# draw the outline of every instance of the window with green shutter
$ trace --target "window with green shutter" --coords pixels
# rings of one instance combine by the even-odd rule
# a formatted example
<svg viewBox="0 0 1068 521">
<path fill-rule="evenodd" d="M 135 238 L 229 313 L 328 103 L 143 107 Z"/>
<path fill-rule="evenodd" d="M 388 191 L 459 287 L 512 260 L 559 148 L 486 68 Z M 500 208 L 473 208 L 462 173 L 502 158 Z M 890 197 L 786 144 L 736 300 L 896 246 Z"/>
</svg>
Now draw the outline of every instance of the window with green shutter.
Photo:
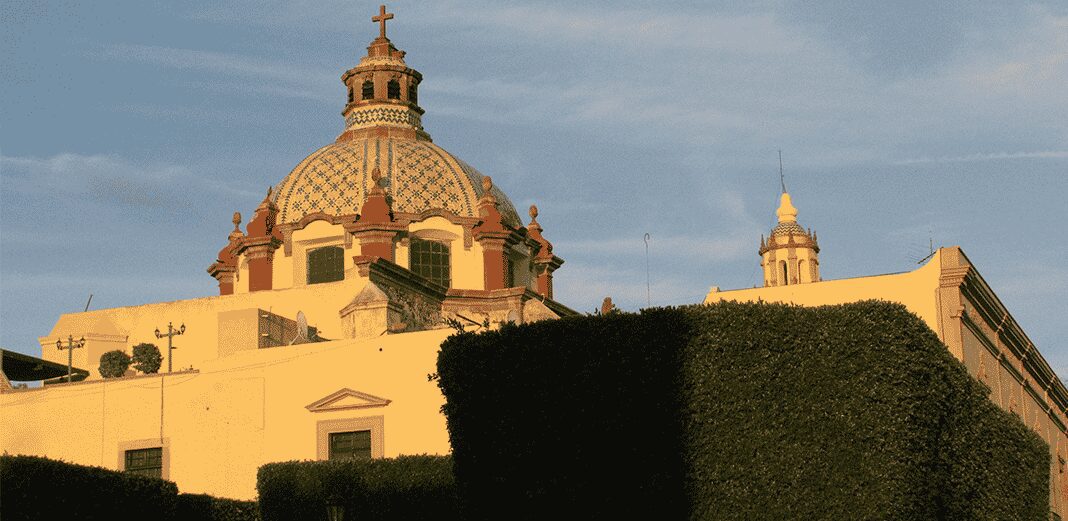
<svg viewBox="0 0 1068 521">
<path fill-rule="evenodd" d="M 131 450 L 125 451 L 125 472 L 158 478 L 162 478 L 162 447 Z"/>
<path fill-rule="evenodd" d="M 319 248 L 309 251 L 307 257 L 307 284 L 313 284 L 331 282 L 343 280 L 344 276 L 344 269 L 343 248 L 334 246 Z"/>
<path fill-rule="evenodd" d="M 353 460 L 371 459 L 371 430 L 361 430 L 363 431 L 341 432 L 329 433 L 329 459 L 334 460 L 355 459 Z"/>
</svg>

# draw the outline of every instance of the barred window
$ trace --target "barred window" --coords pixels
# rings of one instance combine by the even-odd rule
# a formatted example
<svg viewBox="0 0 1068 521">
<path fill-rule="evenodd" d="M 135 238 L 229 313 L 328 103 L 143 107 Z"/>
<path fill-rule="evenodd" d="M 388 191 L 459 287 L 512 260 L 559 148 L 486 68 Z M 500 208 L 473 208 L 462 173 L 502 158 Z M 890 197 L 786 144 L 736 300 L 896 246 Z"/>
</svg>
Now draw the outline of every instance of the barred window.
<svg viewBox="0 0 1068 521">
<path fill-rule="evenodd" d="M 374 98 L 374 83 L 370 80 L 365 80 L 362 85 L 362 92 L 361 99 L 365 100 Z"/>
<path fill-rule="evenodd" d="M 329 460 L 356 460 L 371 459 L 372 455 L 371 448 L 371 430 L 361 430 L 363 431 L 343 432 L 335 432 L 329 434 Z"/>
<path fill-rule="evenodd" d="M 131 450 L 125 451 L 125 472 L 152 477 L 162 478 L 162 447 Z"/>
<path fill-rule="evenodd" d="M 331 282 L 343 280 L 344 274 L 343 248 L 335 246 L 325 247 L 312 250 L 307 254 L 307 284 L 313 284 Z"/>
<path fill-rule="evenodd" d="M 400 85 L 398 81 L 394 79 L 389 81 L 387 85 L 387 97 L 390 99 L 400 99 Z"/>
<path fill-rule="evenodd" d="M 431 281 L 447 288 L 451 286 L 449 245 L 434 241 L 412 238 L 410 245 L 410 269 L 415 273 L 426 278 Z"/>
</svg>

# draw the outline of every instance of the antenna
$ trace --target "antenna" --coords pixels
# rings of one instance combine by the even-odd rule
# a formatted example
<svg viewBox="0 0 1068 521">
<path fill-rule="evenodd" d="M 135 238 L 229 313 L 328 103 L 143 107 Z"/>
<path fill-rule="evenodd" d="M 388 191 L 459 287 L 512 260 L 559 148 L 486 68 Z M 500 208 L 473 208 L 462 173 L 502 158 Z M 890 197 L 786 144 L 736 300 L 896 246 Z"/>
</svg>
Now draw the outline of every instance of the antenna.
<svg viewBox="0 0 1068 521">
<path fill-rule="evenodd" d="M 933 245 L 933 231 L 929 228 L 929 253 L 917 262 L 917 264 L 922 264 L 934 256 L 935 252 Z"/>
<path fill-rule="evenodd" d="M 649 233 L 645 233 L 643 239 L 645 243 L 646 262 L 647 274 L 647 307 L 651 307 L 651 289 L 650 280 L 649 257 L 649 240 L 651 239 L 651 235 Z"/>
<path fill-rule="evenodd" d="M 787 191 L 785 186 L 783 168 L 781 149 L 778 150 L 780 173 L 780 178 L 782 193 L 786 193 Z"/>
<path fill-rule="evenodd" d="M 83 312 L 87 312 L 89 308 L 93 295 L 91 292 L 88 299 L 84 309 Z"/>
</svg>

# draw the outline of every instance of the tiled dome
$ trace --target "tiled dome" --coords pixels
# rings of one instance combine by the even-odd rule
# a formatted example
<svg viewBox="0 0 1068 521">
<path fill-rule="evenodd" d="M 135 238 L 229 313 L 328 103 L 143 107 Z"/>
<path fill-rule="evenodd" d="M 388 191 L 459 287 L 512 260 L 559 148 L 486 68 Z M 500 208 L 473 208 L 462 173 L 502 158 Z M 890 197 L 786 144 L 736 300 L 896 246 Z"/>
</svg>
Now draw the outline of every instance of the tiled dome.
<svg viewBox="0 0 1068 521">
<path fill-rule="evenodd" d="M 785 221 L 777 224 L 771 231 L 771 236 L 784 236 L 792 234 L 795 235 L 802 235 L 808 238 L 808 234 L 804 228 L 799 225 L 796 221 Z"/>
<path fill-rule="evenodd" d="M 478 201 L 483 193 L 481 173 L 429 141 L 396 137 L 367 137 L 341 141 L 320 148 L 302 161 L 283 179 L 274 192 L 275 202 L 279 208 L 278 223 L 296 222 L 307 215 L 318 212 L 339 216 L 357 214 L 371 185 L 371 172 L 377 166 L 388 183 L 387 190 L 392 197 L 393 212 L 418 213 L 428 210 L 446 210 L 461 217 L 478 217 Z M 517 213 L 507 196 L 495 184 L 492 189 L 506 223 L 516 227 L 522 226 Z"/>
</svg>

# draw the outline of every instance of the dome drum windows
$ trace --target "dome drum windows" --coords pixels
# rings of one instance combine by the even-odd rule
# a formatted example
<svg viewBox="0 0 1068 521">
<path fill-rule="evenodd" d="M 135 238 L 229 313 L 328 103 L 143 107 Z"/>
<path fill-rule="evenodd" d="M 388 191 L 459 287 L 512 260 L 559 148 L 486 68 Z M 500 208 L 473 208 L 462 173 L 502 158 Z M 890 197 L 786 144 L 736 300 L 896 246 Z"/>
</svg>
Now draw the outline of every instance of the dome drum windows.
<svg viewBox="0 0 1068 521">
<path fill-rule="evenodd" d="M 387 84 L 387 98 L 399 100 L 401 96 L 400 97 L 401 90 L 399 81 L 396 79 L 390 79 Z"/>
<path fill-rule="evenodd" d="M 410 241 L 409 250 L 409 270 L 439 285 L 447 288 L 451 287 L 450 256 L 449 245 L 437 241 L 421 239 L 412 237 Z"/>
<path fill-rule="evenodd" d="M 339 246 L 329 246 L 310 250 L 307 255 L 307 285 L 339 281 L 344 279 L 344 249 Z"/>
<path fill-rule="evenodd" d="M 416 84 L 413 82 L 408 84 L 408 101 L 413 104 L 418 105 L 417 88 Z"/>
<path fill-rule="evenodd" d="M 366 79 L 362 84 L 361 100 L 368 100 L 374 98 L 374 83 L 371 79 Z"/>
</svg>

